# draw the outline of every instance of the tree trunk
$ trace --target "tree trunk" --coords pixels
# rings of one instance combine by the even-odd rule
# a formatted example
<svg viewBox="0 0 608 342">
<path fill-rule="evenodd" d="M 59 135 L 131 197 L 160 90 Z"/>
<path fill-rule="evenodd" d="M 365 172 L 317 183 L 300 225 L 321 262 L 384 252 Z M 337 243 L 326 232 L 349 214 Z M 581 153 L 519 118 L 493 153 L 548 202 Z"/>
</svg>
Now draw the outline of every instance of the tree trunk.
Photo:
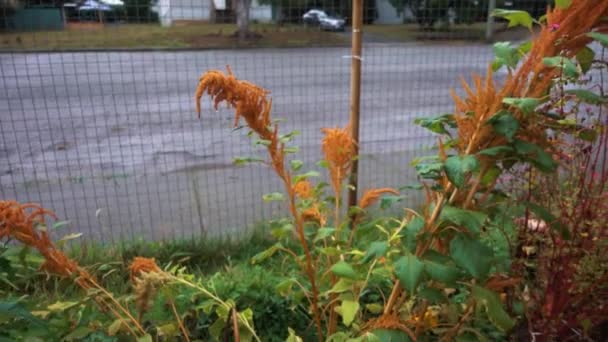
<svg viewBox="0 0 608 342">
<path fill-rule="evenodd" d="M 251 2 L 251 0 L 236 0 L 235 3 L 236 16 L 238 33 L 238 37 L 241 42 L 246 39 L 248 35 L 249 31 L 249 13 Z"/>
</svg>

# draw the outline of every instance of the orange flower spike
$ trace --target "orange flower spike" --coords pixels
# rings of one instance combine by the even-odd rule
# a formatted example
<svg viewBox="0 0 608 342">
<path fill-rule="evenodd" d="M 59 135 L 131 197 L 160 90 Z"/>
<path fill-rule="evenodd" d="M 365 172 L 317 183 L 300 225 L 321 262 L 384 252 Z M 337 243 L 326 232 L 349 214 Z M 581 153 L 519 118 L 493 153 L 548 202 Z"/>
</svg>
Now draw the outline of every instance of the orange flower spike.
<svg viewBox="0 0 608 342">
<path fill-rule="evenodd" d="M 373 189 L 366 191 L 362 197 L 359 202 L 359 207 L 364 209 L 372 205 L 379 199 L 382 194 L 388 193 L 396 195 L 399 195 L 399 192 L 397 190 L 390 188 L 381 188 L 377 189 Z"/>
<path fill-rule="evenodd" d="M 293 190 L 296 194 L 299 197 L 303 199 L 307 199 L 312 197 L 313 193 L 312 187 L 310 183 L 306 180 L 301 180 L 299 181 L 293 185 Z"/>
<path fill-rule="evenodd" d="M 159 272 L 161 271 L 156 263 L 154 258 L 135 257 L 129 266 L 130 276 L 131 280 L 133 280 L 142 273 Z"/>
<path fill-rule="evenodd" d="M 304 222 L 314 222 L 318 223 L 321 227 L 325 226 L 327 220 L 325 216 L 321 213 L 317 206 L 316 205 L 303 211 L 301 215 Z"/>
<path fill-rule="evenodd" d="M 356 144 L 350 133 L 349 125 L 344 128 L 325 128 L 321 130 L 325 135 L 322 141 L 322 148 L 325 158 L 329 165 L 329 170 L 333 188 L 336 193 L 340 192 L 341 185 L 343 181 L 348 174 L 352 161 L 355 157 Z"/>
</svg>

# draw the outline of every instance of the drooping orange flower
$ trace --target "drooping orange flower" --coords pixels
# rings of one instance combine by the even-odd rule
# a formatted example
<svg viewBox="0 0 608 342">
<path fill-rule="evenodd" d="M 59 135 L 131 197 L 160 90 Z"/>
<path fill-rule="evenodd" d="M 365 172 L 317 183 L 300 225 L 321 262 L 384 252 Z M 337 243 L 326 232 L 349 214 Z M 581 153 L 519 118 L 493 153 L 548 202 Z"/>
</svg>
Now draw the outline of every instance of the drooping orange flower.
<svg viewBox="0 0 608 342">
<path fill-rule="evenodd" d="M 159 272 L 161 271 L 155 261 L 155 258 L 135 257 L 129 266 L 130 275 L 131 281 L 138 277 L 142 273 Z"/>
<path fill-rule="evenodd" d="M 339 197 L 342 183 L 347 176 L 353 161 L 356 156 L 356 143 L 350 132 L 349 125 L 344 128 L 325 128 L 321 130 L 325 135 L 322 141 L 322 149 L 325 159 L 328 163 L 331 181 L 334 191 Z"/>
<path fill-rule="evenodd" d="M 381 195 L 389 193 L 395 195 L 399 195 L 399 192 L 397 190 L 390 188 L 379 188 L 377 189 L 371 189 L 365 192 L 359 202 L 359 207 L 364 209 L 372 205 L 379 199 Z"/>
<path fill-rule="evenodd" d="M 34 248 L 43 256 L 45 260 L 41 267 L 44 271 L 65 277 L 71 276 L 73 274 L 78 274 L 77 283 L 84 288 L 91 287 L 87 280 L 91 279 L 89 274 L 84 270 L 80 268 L 76 262 L 67 257 L 64 253 L 57 249 L 50 239 L 45 229 L 37 229 L 37 225 L 44 225 L 46 216 L 56 219 L 55 214 L 37 204 L 29 203 L 24 204 L 14 201 L 0 201 L 0 239 L 8 237 L 12 237 L 24 244 Z"/>
<path fill-rule="evenodd" d="M 304 199 L 308 199 L 312 197 L 313 193 L 312 185 L 311 185 L 309 181 L 305 180 L 300 180 L 293 185 L 293 189 L 296 195 L 301 198 Z"/>
<path fill-rule="evenodd" d="M 304 222 L 314 222 L 318 223 L 321 227 L 325 226 L 327 220 L 325 215 L 321 213 L 317 205 L 313 205 L 313 206 L 309 208 L 304 210 L 301 215 Z"/>
</svg>

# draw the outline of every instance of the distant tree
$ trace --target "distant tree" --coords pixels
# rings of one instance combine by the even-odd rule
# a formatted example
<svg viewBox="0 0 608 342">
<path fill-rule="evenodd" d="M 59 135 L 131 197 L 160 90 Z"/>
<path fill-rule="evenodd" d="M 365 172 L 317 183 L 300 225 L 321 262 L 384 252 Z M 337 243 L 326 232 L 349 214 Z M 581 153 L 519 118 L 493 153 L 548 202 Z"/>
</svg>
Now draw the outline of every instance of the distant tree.
<svg viewBox="0 0 608 342">
<path fill-rule="evenodd" d="M 124 12 L 127 18 L 127 22 L 143 22 L 147 23 L 154 22 L 158 22 L 159 18 L 157 13 L 152 10 L 153 5 L 151 0 L 124 0 Z"/>
<path fill-rule="evenodd" d="M 240 41 L 245 40 L 248 36 L 250 32 L 249 31 L 250 14 L 251 0 L 233 0 L 234 8 L 236 14 L 237 30 L 237 34 Z"/>
<path fill-rule="evenodd" d="M 487 11 L 487 0 L 483 0 L 475 2 L 471 0 L 388 0 L 395 9 L 399 15 L 403 14 L 406 9 L 409 9 L 421 26 L 426 26 L 431 27 L 435 22 L 448 19 L 449 9 L 453 9 L 456 16 L 456 20 L 461 22 L 470 23 L 480 19 Z"/>
</svg>

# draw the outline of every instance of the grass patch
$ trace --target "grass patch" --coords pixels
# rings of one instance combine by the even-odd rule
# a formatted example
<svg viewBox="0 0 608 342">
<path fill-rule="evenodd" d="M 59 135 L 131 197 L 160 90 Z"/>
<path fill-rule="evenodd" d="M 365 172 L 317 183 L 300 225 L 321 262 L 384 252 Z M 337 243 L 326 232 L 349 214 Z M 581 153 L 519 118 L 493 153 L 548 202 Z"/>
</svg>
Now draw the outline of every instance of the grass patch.
<svg viewBox="0 0 608 342">
<path fill-rule="evenodd" d="M 305 28 L 297 25 L 278 26 L 270 24 L 253 24 L 252 29 L 256 37 L 241 44 L 235 36 L 236 24 L 211 24 L 195 22 L 185 22 L 168 27 L 152 24 L 122 24 L 73 28 L 57 31 L 0 33 L 0 49 L 9 50 L 50 50 L 130 48 L 213 48 L 254 47 L 274 47 L 321 46 L 345 44 L 349 41 L 347 37 L 334 33 Z"/>
</svg>

